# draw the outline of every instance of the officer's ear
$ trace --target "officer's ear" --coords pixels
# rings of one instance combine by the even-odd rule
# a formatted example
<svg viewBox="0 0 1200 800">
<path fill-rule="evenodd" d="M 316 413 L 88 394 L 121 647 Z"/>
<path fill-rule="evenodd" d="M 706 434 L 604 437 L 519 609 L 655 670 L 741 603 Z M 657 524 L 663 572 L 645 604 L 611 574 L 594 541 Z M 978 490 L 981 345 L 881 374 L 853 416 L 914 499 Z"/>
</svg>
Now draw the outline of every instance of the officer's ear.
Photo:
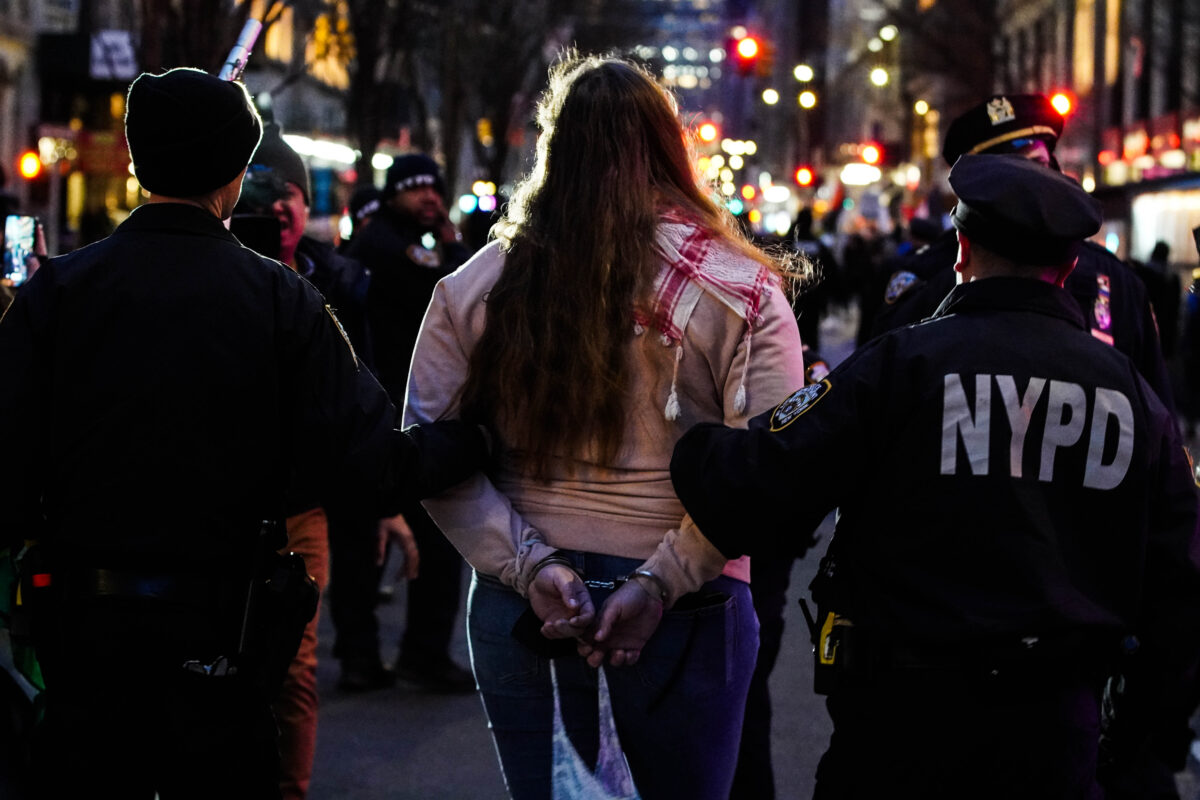
<svg viewBox="0 0 1200 800">
<path fill-rule="evenodd" d="M 1054 284 L 1061 288 L 1065 286 L 1065 281 L 1069 275 L 1076 267 L 1078 260 L 1078 255 L 1075 258 L 1059 266 L 1055 274 Z"/>
<path fill-rule="evenodd" d="M 971 243 L 960 231 L 956 231 L 956 237 L 958 244 L 958 252 L 956 261 L 954 265 L 954 269 L 957 274 L 956 279 L 959 284 L 969 282 L 972 276 L 969 271 L 972 265 L 972 260 Z"/>
</svg>

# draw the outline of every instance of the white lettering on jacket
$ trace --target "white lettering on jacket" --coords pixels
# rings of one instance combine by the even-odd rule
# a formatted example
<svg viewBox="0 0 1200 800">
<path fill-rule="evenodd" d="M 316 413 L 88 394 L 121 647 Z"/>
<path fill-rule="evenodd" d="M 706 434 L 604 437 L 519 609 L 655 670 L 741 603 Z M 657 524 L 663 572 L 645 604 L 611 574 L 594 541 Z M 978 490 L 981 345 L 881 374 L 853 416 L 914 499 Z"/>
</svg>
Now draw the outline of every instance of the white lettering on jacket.
<svg viewBox="0 0 1200 800">
<path fill-rule="evenodd" d="M 1090 401 L 1084 387 L 1074 383 L 1035 377 L 1030 379 L 1022 397 L 1012 375 L 974 375 L 974 409 L 968 402 L 961 375 L 954 373 L 944 375 L 944 394 L 941 448 L 941 475 L 958 475 L 960 440 L 972 475 L 986 476 L 990 469 L 990 440 L 992 421 L 992 384 L 997 387 L 1010 434 L 1008 474 L 1014 478 L 1022 478 L 1022 463 L 1035 409 L 1043 394 L 1047 395 L 1046 412 L 1039 432 L 1034 426 L 1033 437 L 1040 435 L 1038 481 L 1054 481 L 1056 456 L 1059 450 L 1080 446 L 1087 447 L 1082 483 L 1084 487 L 1105 490 L 1118 486 L 1127 474 L 1131 462 L 1134 442 L 1134 421 L 1132 407 L 1127 397 L 1118 391 L 1097 386 Z M 1091 422 L 1086 441 L 1083 433 L 1090 417 Z M 1112 453 L 1110 462 L 1104 462 L 1105 451 Z M 1109 435 L 1115 435 L 1115 446 L 1110 446 Z"/>
</svg>

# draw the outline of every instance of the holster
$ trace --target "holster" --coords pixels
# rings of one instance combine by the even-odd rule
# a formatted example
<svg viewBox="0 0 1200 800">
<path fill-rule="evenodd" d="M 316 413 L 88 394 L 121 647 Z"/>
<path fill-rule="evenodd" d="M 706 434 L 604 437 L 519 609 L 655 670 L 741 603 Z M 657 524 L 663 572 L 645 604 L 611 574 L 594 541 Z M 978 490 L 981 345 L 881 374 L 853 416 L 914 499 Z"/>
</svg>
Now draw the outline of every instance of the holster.
<svg viewBox="0 0 1200 800">
<path fill-rule="evenodd" d="M 301 643 L 306 626 L 316 613 L 319 600 L 319 589 L 314 579 L 308 575 L 302 556 L 293 552 L 282 554 L 271 551 L 263 554 L 261 567 L 250 588 L 246 604 L 237 660 L 238 672 L 251 681 L 264 698 L 272 700 L 276 697 Z"/>
</svg>

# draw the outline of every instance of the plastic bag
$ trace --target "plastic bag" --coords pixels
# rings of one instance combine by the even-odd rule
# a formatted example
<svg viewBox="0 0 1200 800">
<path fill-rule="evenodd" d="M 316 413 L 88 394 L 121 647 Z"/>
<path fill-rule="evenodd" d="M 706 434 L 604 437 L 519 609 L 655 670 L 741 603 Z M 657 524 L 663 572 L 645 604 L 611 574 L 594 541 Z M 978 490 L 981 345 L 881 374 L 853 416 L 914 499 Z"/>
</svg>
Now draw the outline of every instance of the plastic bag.
<svg viewBox="0 0 1200 800">
<path fill-rule="evenodd" d="M 567 733 L 563 720 L 554 660 L 550 660 L 554 693 L 554 718 L 552 774 L 552 800 L 640 800 L 617 734 L 605 672 L 602 668 L 598 671 L 599 737 L 599 750 L 596 771 L 592 771 L 578 754 Z"/>
</svg>

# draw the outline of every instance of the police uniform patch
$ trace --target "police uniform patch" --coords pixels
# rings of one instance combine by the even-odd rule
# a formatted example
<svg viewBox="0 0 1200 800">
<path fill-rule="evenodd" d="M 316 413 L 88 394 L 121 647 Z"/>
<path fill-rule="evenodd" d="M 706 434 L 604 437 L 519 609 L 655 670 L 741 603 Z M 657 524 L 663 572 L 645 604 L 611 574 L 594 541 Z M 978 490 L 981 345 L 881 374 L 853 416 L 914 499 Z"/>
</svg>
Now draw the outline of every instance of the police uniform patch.
<svg viewBox="0 0 1200 800">
<path fill-rule="evenodd" d="M 411 261 L 419 266 L 432 269 L 437 268 L 441 266 L 441 259 L 436 250 L 428 249 L 419 244 L 414 244 L 407 247 L 406 254 Z"/>
<path fill-rule="evenodd" d="M 807 386 L 795 392 L 781 403 L 772 414 L 770 431 L 775 432 L 783 430 L 797 418 L 813 407 L 831 388 L 831 382 L 826 379 L 819 383 Z"/>
<path fill-rule="evenodd" d="M 902 296 L 917 282 L 918 278 L 914 273 L 907 271 L 898 271 L 892 275 L 885 293 L 885 302 L 889 304 L 893 304 Z"/>
</svg>

